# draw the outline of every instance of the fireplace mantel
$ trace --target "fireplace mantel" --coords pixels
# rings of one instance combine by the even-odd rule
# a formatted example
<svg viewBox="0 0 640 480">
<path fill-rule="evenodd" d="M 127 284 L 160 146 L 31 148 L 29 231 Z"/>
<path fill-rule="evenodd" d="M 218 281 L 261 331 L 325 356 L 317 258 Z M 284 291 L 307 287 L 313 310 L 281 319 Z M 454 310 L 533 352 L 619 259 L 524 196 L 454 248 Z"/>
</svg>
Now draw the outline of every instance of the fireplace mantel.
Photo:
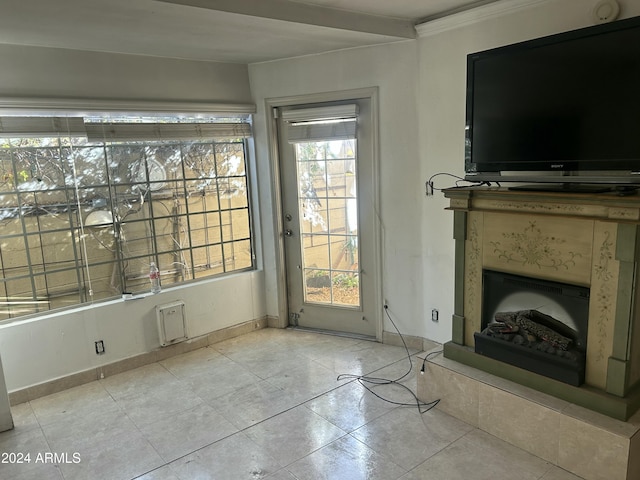
<svg viewBox="0 0 640 480">
<path fill-rule="evenodd" d="M 619 196 L 614 193 L 594 194 L 512 191 L 504 188 L 472 187 L 445 190 L 445 195 L 450 201 L 449 209 L 454 212 L 455 266 L 455 298 L 452 341 L 445 344 L 445 357 L 463 363 L 621 420 L 627 420 L 640 406 L 640 317 L 635 299 L 638 294 L 637 276 L 640 257 L 640 195 Z M 474 333 L 480 331 L 482 306 L 482 269 L 488 269 L 536 278 L 590 287 L 589 322 L 584 385 L 577 388 L 474 353 Z"/>
</svg>

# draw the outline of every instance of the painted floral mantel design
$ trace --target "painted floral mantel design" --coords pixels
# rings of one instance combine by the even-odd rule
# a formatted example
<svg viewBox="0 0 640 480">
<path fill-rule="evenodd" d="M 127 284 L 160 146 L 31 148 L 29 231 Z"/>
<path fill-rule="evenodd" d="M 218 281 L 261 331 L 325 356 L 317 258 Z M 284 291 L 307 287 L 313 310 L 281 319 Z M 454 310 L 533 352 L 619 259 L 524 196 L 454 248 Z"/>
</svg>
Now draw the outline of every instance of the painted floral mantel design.
<svg viewBox="0 0 640 480">
<path fill-rule="evenodd" d="M 465 318 L 467 323 L 465 327 L 465 344 L 469 346 L 474 346 L 474 340 L 473 333 L 481 330 L 481 313 L 482 277 L 481 227 L 478 225 L 479 221 L 477 214 L 471 214 L 469 221 L 469 234 L 467 242 L 465 284 L 465 307 Z"/>
<path fill-rule="evenodd" d="M 605 359 L 605 349 L 607 344 L 608 336 L 607 326 L 610 321 L 610 317 L 613 312 L 613 294 L 611 284 L 614 274 L 612 270 L 613 254 L 613 243 L 610 237 L 610 232 L 605 231 L 603 241 L 600 249 L 598 262 L 594 267 L 595 274 L 600 284 L 597 293 L 597 314 L 590 317 L 595 319 L 595 325 L 594 330 L 598 332 L 597 337 L 597 351 L 595 355 L 595 361 L 601 361 Z"/>
<path fill-rule="evenodd" d="M 526 266 L 536 266 L 541 269 L 546 268 L 557 270 L 561 268 L 568 269 L 575 266 L 575 259 L 582 256 L 579 252 L 563 252 L 556 247 L 567 242 L 565 240 L 544 234 L 535 221 L 530 221 L 528 226 L 520 233 L 503 233 L 504 242 L 498 241 L 490 242 L 499 258 L 503 259 L 508 263 L 516 263 Z"/>
</svg>

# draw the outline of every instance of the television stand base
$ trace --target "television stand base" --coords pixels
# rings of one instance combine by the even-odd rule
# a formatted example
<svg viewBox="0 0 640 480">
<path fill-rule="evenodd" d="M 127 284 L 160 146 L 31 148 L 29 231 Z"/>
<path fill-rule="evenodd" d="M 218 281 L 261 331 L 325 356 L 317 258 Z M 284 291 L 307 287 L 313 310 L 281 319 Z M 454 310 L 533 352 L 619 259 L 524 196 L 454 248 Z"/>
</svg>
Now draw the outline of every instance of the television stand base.
<svg viewBox="0 0 640 480">
<path fill-rule="evenodd" d="M 640 186 L 634 185 L 610 185 L 598 184 L 576 183 L 569 182 L 565 183 L 548 183 L 532 184 L 511 186 L 507 189 L 514 191 L 530 191 L 553 192 L 580 193 L 610 193 L 622 196 L 632 195 L 636 194 Z"/>
</svg>

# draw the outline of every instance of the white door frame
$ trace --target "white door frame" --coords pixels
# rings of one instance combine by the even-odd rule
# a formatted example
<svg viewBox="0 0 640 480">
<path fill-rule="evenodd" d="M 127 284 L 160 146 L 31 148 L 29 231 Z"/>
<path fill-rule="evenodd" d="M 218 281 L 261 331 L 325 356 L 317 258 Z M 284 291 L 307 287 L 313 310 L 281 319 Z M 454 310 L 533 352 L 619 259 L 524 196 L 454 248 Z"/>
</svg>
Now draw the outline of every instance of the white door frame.
<svg viewBox="0 0 640 480">
<path fill-rule="evenodd" d="M 270 159 L 271 173 L 273 219 L 273 232 L 277 235 L 275 247 L 276 285 L 278 300 L 278 317 L 277 327 L 284 328 L 288 325 L 287 277 L 285 260 L 283 227 L 284 221 L 282 202 L 280 174 L 280 157 L 278 147 L 278 135 L 275 117 L 273 113 L 275 108 L 288 106 L 358 99 L 369 99 L 371 107 L 371 117 L 372 132 L 371 139 L 373 170 L 372 179 L 360 178 L 362 182 L 369 181 L 373 191 L 374 231 L 374 238 L 367 240 L 373 242 L 374 256 L 374 274 L 375 310 L 376 340 L 382 341 L 383 324 L 382 267 L 382 229 L 379 214 L 380 197 L 379 180 L 380 163 L 379 152 L 379 128 L 378 113 L 379 103 L 377 86 L 369 88 L 265 99 L 265 110 Z"/>
</svg>

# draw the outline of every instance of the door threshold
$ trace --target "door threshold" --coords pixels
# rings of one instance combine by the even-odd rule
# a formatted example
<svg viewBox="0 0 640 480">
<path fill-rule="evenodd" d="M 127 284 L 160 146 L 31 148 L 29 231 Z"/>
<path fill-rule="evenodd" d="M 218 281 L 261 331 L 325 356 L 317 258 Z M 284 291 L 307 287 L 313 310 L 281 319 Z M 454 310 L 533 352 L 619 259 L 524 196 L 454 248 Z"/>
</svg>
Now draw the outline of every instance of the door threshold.
<svg viewBox="0 0 640 480">
<path fill-rule="evenodd" d="M 321 329 L 305 327 L 295 326 L 288 326 L 287 329 L 312 333 L 335 336 L 343 337 L 374 342 L 378 342 L 377 341 L 376 337 L 367 335 L 352 333 Z"/>
</svg>

